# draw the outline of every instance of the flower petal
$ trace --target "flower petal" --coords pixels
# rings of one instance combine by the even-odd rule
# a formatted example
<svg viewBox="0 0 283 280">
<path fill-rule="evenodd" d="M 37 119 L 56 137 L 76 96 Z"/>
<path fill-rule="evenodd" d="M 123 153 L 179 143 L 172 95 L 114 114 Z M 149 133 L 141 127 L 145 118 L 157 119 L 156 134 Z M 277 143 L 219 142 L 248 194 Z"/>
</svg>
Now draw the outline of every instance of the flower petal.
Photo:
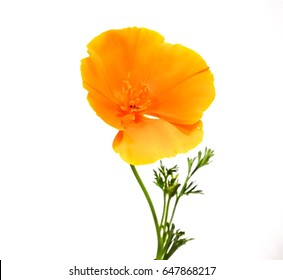
<svg viewBox="0 0 283 280">
<path fill-rule="evenodd" d="M 180 153 L 184 153 L 193 148 L 201 142 L 203 137 L 202 124 L 201 122 L 189 126 L 183 125 L 175 125 L 159 119 L 154 120 L 152 119 L 143 119 L 138 125 L 129 127 L 125 130 L 118 133 L 113 142 L 113 149 L 120 154 L 121 158 L 130 164 L 136 165 L 152 163 L 164 157 L 172 157 Z"/>
<path fill-rule="evenodd" d="M 146 71 L 148 74 L 148 79 L 150 83 L 151 88 L 154 94 L 157 98 L 161 97 L 172 88 L 173 88 L 193 76 L 199 73 L 208 69 L 207 65 L 203 58 L 196 52 L 188 48 L 178 44 L 173 45 L 168 43 L 164 43 L 159 45 L 151 56 L 149 61 L 152 62 L 147 65 Z"/>
<path fill-rule="evenodd" d="M 152 102 L 152 106 L 148 109 L 147 114 L 175 123 L 184 124 L 193 124 L 200 120 L 204 111 L 209 107 L 215 96 L 215 92 L 212 73 L 207 69 L 192 76 L 175 86 L 165 91 L 161 94 Z"/>
<path fill-rule="evenodd" d="M 86 57 L 88 58 L 84 58 L 81 62 L 81 72 L 83 83 L 83 85 L 88 91 L 93 92 L 98 92 L 103 95 L 111 101 L 111 102 L 118 103 L 113 94 L 105 76 L 105 72 L 102 64 L 100 59 L 98 57 L 94 58 Z"/>
<path fill-rule="evenodd" d="M 120 107 L 114 97 L 109 88 L 103 75 L 103 69 L 99 69 L 101 64 L 98 60 L 95 68 L 93 62 L 90 58 L 86 58 L 81 61 L 81 70 L 83 81 L 83 85 L 89 91 L 87 98 L 91 106 L 97 114 L 100 117 L 108 124 L 118 129 L 122 129 L 121 121 L 118 116 L 120 112 Z"/>
<path fill-rule="evenodd" d="M 123 80 L 127 79 L 135 70 L 136 67 L 141 68 L 140 61 L 145 66 L 150 60 L 150 55 L 154 49 L 162 43 L 164 39 L 159 33 L 143 28 L 138 28 L 134 27 L 132 28 L 127 28 L 119 30 L 110 30 L 101 34 L 92 40 L 88 45 L 88 51 L 91 57 L 94 58 L 99 57 L 104 68 L 105 75 L 108 79 L 108 84 L 110 84 L 114 93 L 121 91 Z M 137 75 L 132 75 L 137 77 L 139 81 L 141 77 Z M 143 66 L 143 73 L 147 69 Z"/>
<path fill-rule="evenodd" d="M 118 129 L 123 129 L 120 116 L 119 115 L 119 111 L 120 107 L 114 103 L 113 102 L 109 102 L 109 99 L 108 99 L 98 92 L 93 91 L 88 93 L 87 99 L 88 99 L 90 105 L 99 117 L 101 117 L 104 121 L 105 122 L 111 126 Z"/>
</svg>

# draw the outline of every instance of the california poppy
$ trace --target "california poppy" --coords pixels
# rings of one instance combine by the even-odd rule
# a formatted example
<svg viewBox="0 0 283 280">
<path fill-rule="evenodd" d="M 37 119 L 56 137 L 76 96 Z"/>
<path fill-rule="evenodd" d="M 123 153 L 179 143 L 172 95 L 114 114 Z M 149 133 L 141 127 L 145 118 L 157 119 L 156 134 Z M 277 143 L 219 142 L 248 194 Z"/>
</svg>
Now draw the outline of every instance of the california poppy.
<svg viewBox="0 0 283 280">
<path fill-rule="evenodd" d="M 94 38 L 88 45 L 89 57 L 82 59 L 81 70 L 84 87 L 88 90 L 88 100 L 91 106 L 97 114 L 101 118 L 108 124 L 119 130 L 113 142 L 113 149 L 127 162 L 133 165 L 146 164 L 154 162 L 165 157 L 172 157 L 179 153 L 184 153 L 198 145 L 202 140 L 203 134 L 201 118 L 203 113 L 209 106 L 213 100 L 215 95 L 213 76 L 206 63 L 199 54 L 188 48 L 178 44 L 171 44 L 164 42 L 164 38 L 157 32 L 143 28 L 134 27 L 117 30 L 109 30 Z"/>
</svg>

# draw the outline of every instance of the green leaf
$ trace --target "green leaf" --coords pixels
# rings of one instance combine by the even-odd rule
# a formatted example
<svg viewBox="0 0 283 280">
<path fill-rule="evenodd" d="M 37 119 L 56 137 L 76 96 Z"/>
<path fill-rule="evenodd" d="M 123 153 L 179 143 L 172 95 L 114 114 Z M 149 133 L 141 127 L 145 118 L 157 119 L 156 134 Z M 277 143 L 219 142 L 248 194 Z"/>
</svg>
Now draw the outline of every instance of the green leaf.
<svg viewBox="0 0 283 280">
<path fill-rule="evenodd" d="M 189 241 L 193 240 L 193 238 L 183 238 L 185 234 L 185 232 L 179 229 L 175 231 L 175 226 L 173 223 L 170 228 L 168 224 L 168 229 L 167 227 L 168 238 L 165 247 L 165 251 L 164 260 L 168 260 L 176 251 L 178 249 Z"/>
<path fill-rule="evenodd" d="M 178 170 L 177 164 L 171 168 L 167 168 L 166 169 L 161 160 L 160 162 L 160 166 L 156 172 L 156 170 L 152 171 L 154 172 L 154 183 L 164 191 L 165 193 L 170 195 L 170 197 L 174 196 L 176 193 L 180 185 L 178 182 L 178 173 L 176 176 L 176 173 Z"/>
</svg>

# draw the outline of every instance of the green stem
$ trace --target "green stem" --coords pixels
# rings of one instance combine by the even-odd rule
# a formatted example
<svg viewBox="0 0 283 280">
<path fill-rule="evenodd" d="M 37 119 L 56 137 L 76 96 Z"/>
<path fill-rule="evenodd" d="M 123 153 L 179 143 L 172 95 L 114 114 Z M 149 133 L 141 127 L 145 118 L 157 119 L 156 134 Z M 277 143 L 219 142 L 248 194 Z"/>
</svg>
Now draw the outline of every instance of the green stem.
<svg viewBox="0 0 283 280">
<path fill-rule="evenodd" d="M 180 196 L 177 196 L 175 201 L 174 206 L 172 211 L 171 216 L 169 223 L 169 225 L 171 225 L 173 220 L 173 219 L 176 209 Z"/>
<path fill-rule="evenodd" d="M 171 197 L 169 197 L 167 203 L 166 208 L 166 212 L 164 222 L 164 226 L 166 226 L 168 218 L 169 210 L 170 205 Z"/>
<path fill-rule="evenodd" d="M 166 209 L 166 194 L 164 191 L 163 196 L 163 206 L 162 217 L 160 222 L 160 226 L 161 228 L 164 222 L 165 215 Z"/>
<path fill-rule="evenodd" d="M 162 244 L 162 240 L 160 234 L 160 228 L 159 226 L 157 217 L 154 206 L 150 197 L 145 186 L 142 181 L 134 165 L 130 165 L 131 168 L 133 173 L 141 188 L 145 196 L 151 211 L 153 218 L 156 230 L 157 239 L 158 245 L 157 249 L 156 258 L 157 260 L 161 259 L 160 251 L 161 251 Z"/>
<path fill-rule="evenodd" d="M 169 224 L 171 225 L 171 224 L 173 220 L 177 205 L 181 196 L 182 196 L 184 192 L 188 182 L 192 176 L 193 174 L 196 170 L 196 167 L 192 173 L 191 172 L 191 166 L 189 163 L 188 168 L 188 173 L 186 177 L 185 181 L 179 194 L 179 195 L 176 196 L 175 204 L 174 205 L 171 216 Z"/>
<path fill-rule="evenodd" d="M 175 214 L 176 208 L 180 198 L 183 194 L 185 190 L 185 188 L 188 182 L 192 175 L 191 171 L 191 167 L 189 164 L 188 169 L 188 173 L 186 177 L 185 181 L 179 194 L 179 195 L 176 196 L 176 198 L 173 209 L 171 215 L 170 222 L 169 220 L 169 225 L 171 225 Z M 196 170 L 192 171 L 195 172 L 195 171 Z"/>
<path fill-rule="evenodd" d="M 162 226 L 163 230 L 163 240 L 162 238 L 163 243 L 163 253 L 162 251 L 163 257 L 165 253 L 166 255 L 166 248 L 164 246 L 166 244 L 168 237 L 168 233 L 166 229 L 167 224 L 168 222 L 168 218 L 170 205 L 171 197 L 168 197 L 167 201 L 166 199 L 165 202 L 165 207 L 164 205 L 165 213 L 163 223 L 161 226 Z M 169 227 L 170 229 L 170 226 Z"/>
</svg>

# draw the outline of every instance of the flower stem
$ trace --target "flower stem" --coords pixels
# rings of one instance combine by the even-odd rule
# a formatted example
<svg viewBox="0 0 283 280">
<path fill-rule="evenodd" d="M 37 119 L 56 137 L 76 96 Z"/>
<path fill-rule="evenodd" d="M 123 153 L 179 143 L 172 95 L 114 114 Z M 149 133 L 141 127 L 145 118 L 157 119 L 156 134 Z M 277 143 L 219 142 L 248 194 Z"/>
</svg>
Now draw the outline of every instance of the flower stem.
<svg viewBox="0 0 283 280">
<path fill-rule="evenodd" d="M 162 217 L 160 223 L 161 228 L 164 223 L 164 221 L 166 210 L 166 201 L 167 197 L 165 192 L 163 192 L 163 208 Z"/>
<path fill-rule="evenodd" d="M 130 165 L 131 168 L 133 173 L 141 188 L 144 194 L 150 208 L 153 218 L 156 230 L 157 239 L 158 245 L 157 249 L 156 258 L 157 260 L 160 259 L 160 252 L 162 245 L 162 239 L 160 235 L 160 229 L 157 217 L 154 206 L 146 188 L 139 175 L 134 165 Z"/>
<path fill-rule="evenodd" d="M 170 228 L 171 222 L 169 225 L 168 223 L 168 219 L 170 204 L 171 199 L 169 196 L 168 197 L 164 191 L 164 193 L 165 197 L 164 202 L 163 218 L 161 223 L 162 239 L 162 249 L 160 253 L 162 257 L 162 259 L 164 259 L 166 252 L 167 249 L 165 245 L 166 245 L 168 238 L 168 232 L 167 228 Z"/>
<path fill-rule="evenodd" d="M 177 196 L 176 200 L 175 201 L 174 206 L 172 211 L 171 216 L 169 223 L 171 226 L 173 219 L 176 209 L 177 205 L 179 201 L 180 196 Z"/>
</svg>

